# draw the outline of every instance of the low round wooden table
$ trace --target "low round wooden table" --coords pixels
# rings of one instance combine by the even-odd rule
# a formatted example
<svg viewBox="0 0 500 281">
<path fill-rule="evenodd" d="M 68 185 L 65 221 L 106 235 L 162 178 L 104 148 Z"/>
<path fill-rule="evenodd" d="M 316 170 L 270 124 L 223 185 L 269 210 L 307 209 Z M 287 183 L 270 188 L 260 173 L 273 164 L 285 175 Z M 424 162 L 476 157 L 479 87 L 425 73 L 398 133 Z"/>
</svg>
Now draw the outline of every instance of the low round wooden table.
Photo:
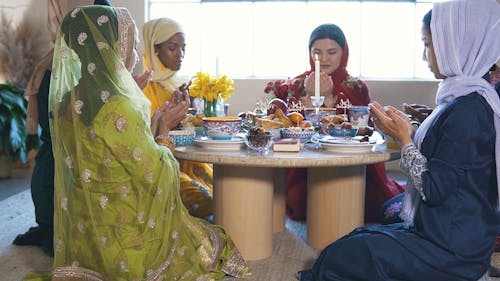
<svg viewBox="0 0 500 281">
<path fill-rule="evenodd" d="M 377 152 L 342 154 L 306 149 L 302 149 L 299 153 L 273 152 L 263 155 L 250 151 L 245 148 L 235 151 L 211 150 L 195 146 L 177 147 L 174 154 L 177 158 L 214 164 L 214 179 L 213 204 L 215 223 L 224 227 L 245 259 L 256 260 L 267 258 L 272 254 L 272 235 L 285 229 L 285 168 L 296 167 L 308 168 L 307 211 L 307 243 L 314 248 L 320 250 L 335 240 L 364 224 L 365 165 L 397 159 L 400 157 L 400 151 L 377 147 Z"/>
</svg>

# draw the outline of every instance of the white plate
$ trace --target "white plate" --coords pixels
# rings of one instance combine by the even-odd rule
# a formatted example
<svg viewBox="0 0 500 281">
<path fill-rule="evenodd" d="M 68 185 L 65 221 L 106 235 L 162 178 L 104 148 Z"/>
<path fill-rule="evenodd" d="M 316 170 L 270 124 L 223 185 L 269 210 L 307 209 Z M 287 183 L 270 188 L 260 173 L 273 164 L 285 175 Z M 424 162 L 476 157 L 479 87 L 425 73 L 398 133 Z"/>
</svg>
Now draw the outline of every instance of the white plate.
<svg viewBox="0 0 500 281">
<path fill-rule="evenodd" d="M 325 136 L 321 138 L 320 137 L 319 142 L 324 149 L 328 151 L 342 153 L 364 153 L 371 152 L 373 148 L 377 141 L 372 140 L 365 142 L 360 142 L 358 138 L 338 138 L 327 136 Z"/>
<path fill-rule="evenodd" d="M 197 138 L 193 140 L 194 144 L 208 150 L 224 150 L 228 151 L 235 150 L 240 150 L 242 147 L 244 143 L 243 139 L 238 137 L 230 139 L 231 140 L 215 140 L 205 137 L 200 137 L 202 138 Z"/>
</svg>

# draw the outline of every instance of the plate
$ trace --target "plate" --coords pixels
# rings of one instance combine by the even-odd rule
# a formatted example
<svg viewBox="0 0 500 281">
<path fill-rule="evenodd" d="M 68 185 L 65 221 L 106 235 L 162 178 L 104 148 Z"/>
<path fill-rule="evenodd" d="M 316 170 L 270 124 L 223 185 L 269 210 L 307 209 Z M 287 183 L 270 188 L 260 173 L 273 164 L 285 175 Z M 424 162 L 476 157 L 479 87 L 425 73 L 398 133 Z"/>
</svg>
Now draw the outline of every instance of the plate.
<svg viewBox="0 0 500 281">
<path fill-rule="evenodd" d="M 207 137 L 200 137 L 202 138 L 197 138 L 193 140 L 193 143 L 198 146 L 208 150 L 227 150 L 225 151 L 239 150 L 241 149 L 244 143 L 244 139 L 237 137 L 235 137 L 229 140 L 214 140 Z"/>
<path fill-rule="evenodd" d="M 377 141 L 372 140 L 367 141 L 369 142 L 360 142 L 358 138 L 337 138 L 329 136 L 324 136 L 318 140 L 321 145 L 325 150 L 333 152 L 344 153 L 364 153 L 371 152 L 373 148 Z"/>
</svg>

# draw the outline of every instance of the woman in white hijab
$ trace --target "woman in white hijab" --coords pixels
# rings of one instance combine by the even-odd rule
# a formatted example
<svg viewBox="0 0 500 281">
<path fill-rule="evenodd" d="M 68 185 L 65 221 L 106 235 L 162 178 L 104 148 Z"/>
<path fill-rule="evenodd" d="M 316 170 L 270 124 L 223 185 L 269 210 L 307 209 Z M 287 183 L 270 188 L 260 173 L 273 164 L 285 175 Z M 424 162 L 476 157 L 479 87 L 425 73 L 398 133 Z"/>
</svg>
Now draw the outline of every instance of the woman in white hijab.
<svg viewBox="0 0 500 281">
<path fill-rule="evenodd" d="M 312 269 L 300 272 L 299 276 L 301 281 L 358 280 L 429 280 L 452 281 L 477 280 L 486 275 L 495 246 L 495 240 L 500 228 L 499 198 L 500 152 L 500 100 L 492 85 L 482 78 L 500 57 L 500 4 L 493 0 L 457 0 L 434 3 L 432 11 L 423 18 L 422 39 L 425 45 L 424 58 L 437 79 L 442 79 L 436 97 L 437 107 L 421 126 L 412 138 L 413 131 L 406 115 L 392 107 L 385 108 L 375 102 L 371 107 L 376 126 L 386 134 L 399 141 L 402 147 L 400 166 L 409 178 L 402 213 L 403 223 L 381 226 L 360 227 L 323 250 Z"/>
</svg>

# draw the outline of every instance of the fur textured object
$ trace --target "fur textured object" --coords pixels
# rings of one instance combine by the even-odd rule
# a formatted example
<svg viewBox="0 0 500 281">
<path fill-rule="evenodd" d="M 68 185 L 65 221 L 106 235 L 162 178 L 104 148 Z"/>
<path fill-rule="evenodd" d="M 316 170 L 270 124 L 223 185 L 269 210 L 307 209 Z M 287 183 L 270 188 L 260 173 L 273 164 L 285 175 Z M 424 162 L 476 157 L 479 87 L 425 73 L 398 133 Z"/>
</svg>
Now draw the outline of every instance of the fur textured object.
<svg viewBox="0 0 500 281">
<path fill-rule="evenodd" d="M 32 74 L 34 67 L 40 60 L 52 47 L 52 43 L 49 32 L 45 24 L 41 24 L 37 19 L 33 17 L 28 8 L 17 25 L 13 23 L 13 21 L 4 11 L 0 16 L 0 75 L 17 87 L 25 88 Z"/>
</svg>

